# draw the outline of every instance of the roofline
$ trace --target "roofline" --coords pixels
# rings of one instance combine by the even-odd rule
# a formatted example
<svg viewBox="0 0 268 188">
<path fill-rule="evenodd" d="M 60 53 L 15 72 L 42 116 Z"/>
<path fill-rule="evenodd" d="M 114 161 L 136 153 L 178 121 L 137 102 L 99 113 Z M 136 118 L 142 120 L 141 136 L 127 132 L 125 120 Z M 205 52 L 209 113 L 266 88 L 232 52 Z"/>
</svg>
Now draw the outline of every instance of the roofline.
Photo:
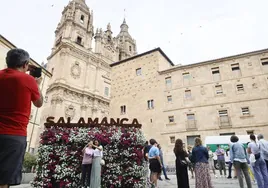
<svg viewBox="0 0 268 188">
<path fill-rule="evenodd" d="M 110 65 L 111 67 L 124 63 L 124 62 L 132 60 L 145 55 L 149 54 L 153 52 L 159 51 L 164 58 L 173 66 L 174 66 L 174 64 L 162 50 L 159 46 L 158 48 L 153 49 L 137 55 L 131 57 L 117 62 L 113 63 Z"/>
<path fill-rule="evenodd" d="M 31 61 L 36 64 L 40 66 L 41 69 L 42 67 L 42 70 L 46 72 L 46 73 L 50 75 L 50 77 L 52 77 L 52 73 L 51 73 L 41 65 L 31 58 L 30 59 Z M 0 40 L 2 38 L 3 39 L 11 46 L 13 47 L 11 48 L 17 48 L 17 47 L 2 35 L 0 33 Z"/>
<path fill-rule="evenodd" d="M 268 53 L 268 48 L 264 49 L 262 49 L 248 52 L 234 55 L 224 57 L 210 60 L 200 62 L 184 65 L 178 65 L 174 67 L 161 71 L 159 72 L 163 73 L 172 71 L 182 69 L 198 66 L 208 64 L 217 63 L 225 61 L 227 61 L 231 60 L 235 58 L 241 58 L 249 56 L 256 55 L 264 53 Z"/>
</svg>

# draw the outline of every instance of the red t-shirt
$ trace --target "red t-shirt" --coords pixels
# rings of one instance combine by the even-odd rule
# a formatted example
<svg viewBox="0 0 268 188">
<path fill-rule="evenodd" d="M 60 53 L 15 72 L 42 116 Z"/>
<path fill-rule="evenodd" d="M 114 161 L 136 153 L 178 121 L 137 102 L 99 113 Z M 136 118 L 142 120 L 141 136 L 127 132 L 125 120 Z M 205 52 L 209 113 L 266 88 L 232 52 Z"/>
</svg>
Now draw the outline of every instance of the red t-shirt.
<svg viewBox="0 0 268 188">
<path fill-rule="evenodd" d="M 29 118 L 31 111 L 31 101 L 39 100 L 40 96 L 37 84 L 34 78 L 28 74 L 12 69 L 8 68 L 0 71 L 0 134 L 11 135 L 23 136 L 27 136 L 27 126 L 29 122 Z"/>
</svg>

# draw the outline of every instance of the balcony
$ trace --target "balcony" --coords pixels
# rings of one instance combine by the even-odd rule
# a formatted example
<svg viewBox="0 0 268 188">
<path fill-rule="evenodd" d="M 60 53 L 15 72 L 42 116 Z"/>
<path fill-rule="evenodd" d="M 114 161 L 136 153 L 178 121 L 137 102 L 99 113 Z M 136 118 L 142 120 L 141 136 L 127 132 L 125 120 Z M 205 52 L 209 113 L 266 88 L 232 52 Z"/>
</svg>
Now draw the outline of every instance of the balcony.
<svg viewBox="0 0 268 188">
<path fill-rule="evenodd" d="M 232 126 L 231 123 L 229 116 L 220 116 L 219 119 L 219 124 L 220 128 L 228 128 Z"/>
<path fill-rule="evenodd" d="M 186 130 L 189 131 L 193 130 L 197 130 L 196 121 L 197 120 L 190 120 L 186 121 Z"/>
</svg>

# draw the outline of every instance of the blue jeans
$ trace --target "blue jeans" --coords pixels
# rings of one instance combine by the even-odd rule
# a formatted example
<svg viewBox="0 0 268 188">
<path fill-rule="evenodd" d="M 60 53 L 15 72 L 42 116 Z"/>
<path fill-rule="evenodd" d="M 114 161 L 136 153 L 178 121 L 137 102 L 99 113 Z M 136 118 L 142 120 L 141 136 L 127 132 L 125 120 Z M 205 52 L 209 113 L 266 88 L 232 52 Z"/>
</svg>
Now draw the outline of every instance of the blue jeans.
<svg viewBox="0 0 268 188">
<path fill-rule="evenodd" d="M 260 158 L 258 159 L 257 159 L 253 167 L 254 173 L 255 178 L 257 182 L 258 188 L 268 188 L 268 174 L 266 164 L 264 160 L 265 159 Z"/>
<path fill-rule="evenodd" d="M 167 175 L 165 167 L 163 163 L 162 164 L 162 170 L 165 177 L 166 178 L 168 178 Z"/>
</svg>

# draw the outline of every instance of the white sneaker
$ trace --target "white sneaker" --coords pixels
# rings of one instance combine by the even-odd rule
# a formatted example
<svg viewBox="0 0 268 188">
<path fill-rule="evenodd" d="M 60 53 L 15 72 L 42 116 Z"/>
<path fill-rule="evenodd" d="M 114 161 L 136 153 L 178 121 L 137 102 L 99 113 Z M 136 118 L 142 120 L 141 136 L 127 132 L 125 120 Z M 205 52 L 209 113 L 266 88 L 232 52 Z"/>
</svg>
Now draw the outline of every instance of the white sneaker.
<svg viewBox="0 0 268 188">
<path fill-rule="evenodd" d="M 218 178 L 217 174 L 216 176 L 215 174 L 215 178 Z"/>
</svg>

